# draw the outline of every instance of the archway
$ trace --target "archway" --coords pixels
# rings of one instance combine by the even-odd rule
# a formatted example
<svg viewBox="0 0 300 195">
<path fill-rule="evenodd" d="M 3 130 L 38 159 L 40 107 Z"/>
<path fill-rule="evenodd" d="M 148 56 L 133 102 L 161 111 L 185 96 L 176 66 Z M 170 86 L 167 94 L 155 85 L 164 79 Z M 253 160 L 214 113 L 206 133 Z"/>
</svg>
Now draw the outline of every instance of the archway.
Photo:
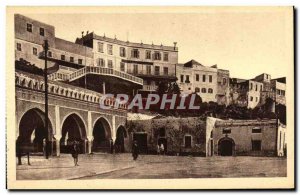
<svg viewBox="0 0 300 195">
<path fill-rule="evenodd" d="M 111 129 L 109 124 L 107 120 L 103 118 L 99 118 L 96 122 L 93 129 L 93 140 L 92 151 L 95 152 L 108 152 L 110 151 L 112 146 L 111 139 Z"/>
<path fill-rule="evenodd" d="M 62 137 L 60 141 L 61 148 L 61 152 L 70 153 L 72 148 L 72 145 L 74 141 L 78 141 L 80 146 L 80 152 L 85 154 L 86 150 L 86 141 L 87 139 L 85 127 L 84 123 L 80 117 L 76 114 L 70 114 L 64 121 L 62 127 Z"/>
<path fill-rule="evenodd" d="M 124 139 L 127 138 L 127 134 L 126 129 L 122 126 L 120 126 L 117 130 L 116 138 L 115 143 L 115 151 L 119 153 L 123 153 L 125 152 Z"/>
<path fill-rule="evenodd" d="M 52 125 L 48 117 L 48 132 L 46 131 L 45 124 L 45 116 L 44 112 L 37 108 L 33 108 L 33 109 L 28 110 L 22 117 L 19 124 L 19 136 L 17 139 L 18 144 L 21 145 L 31 145 L 33 144 L 35 153 L 36 152 L 43 152 L 43 140 L 47 140 L 47 136 L 49 140 L 50 139 L 52 134 Z"/>
<path fill-rule="evenodd" d="M 232 156 L 234 153 L 235 143 L 233 139 L 226 137 L 221 139 L 220 139 L 218 143 L 218 145 L 219 155 L 224 156 Z"/>
</svg>

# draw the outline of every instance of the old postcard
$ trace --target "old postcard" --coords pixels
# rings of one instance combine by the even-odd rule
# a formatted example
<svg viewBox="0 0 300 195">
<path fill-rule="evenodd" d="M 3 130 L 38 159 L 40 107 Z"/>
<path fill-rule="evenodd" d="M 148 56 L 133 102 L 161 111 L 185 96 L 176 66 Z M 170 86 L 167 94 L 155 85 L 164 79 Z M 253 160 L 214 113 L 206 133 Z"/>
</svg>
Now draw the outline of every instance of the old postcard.
<svg viewBox="0 0 300 195">
<path fill-rule="evenodd" d="M 6 62 L 7 90 L 7 184 L 9 189 L 294 189 L 294 70 L 293 7 L 11 7 L 7 7 L 7 58 Z"/>
</svg>

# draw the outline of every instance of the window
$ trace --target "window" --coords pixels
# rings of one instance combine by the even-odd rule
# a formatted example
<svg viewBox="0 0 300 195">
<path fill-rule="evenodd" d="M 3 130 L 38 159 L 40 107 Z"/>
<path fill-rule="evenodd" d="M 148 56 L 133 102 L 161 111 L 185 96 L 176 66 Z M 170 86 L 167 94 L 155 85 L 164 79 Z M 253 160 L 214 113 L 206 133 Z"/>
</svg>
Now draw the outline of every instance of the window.
<svg viewBox="0 0 300 195">
<path fill-rule="evenodd" d="M 108 62 L 108 68 L 113 68 L 113 61 L 111 60 L 106 61 Z"/>
<path fill-rule="evenodd" d="M 213 93 L 213 89 L 209 88 L 208 91 L 208 93 Z"/>
<path fill-rule="evenodd" d="M 168 61 L 168 53 L 166 52 L 165 51 L 163 59 L 164 61 Z"/>
<path fill-rule="evenodd" d="M 28 32 L 32 32 L 32 24 L 27 23 L 27 30 Z"/>
<path fill-rule="evenodd" d="M 280 91 L 283 93 L 281 93 L 284 97 L 285 95 L 285 90 Z"/>
<path fill-rule="evenodd" d="M 78 59 L 78 64 L 83 64 L 83 60 L 82 59 Z"/>
<path fill-rule="evenodd" d="M 61 60 L 65 60 L 65 55 L 61 55 Z"/>
<path fill-rule="evenodd" d="M 192 140 L 192 136 L 190 135 L 185 135 L 184 139 L 185 147 L 186 148 L 191 148 L 192 142 L 191 144 Z"/>
<path fill-rule="evenodd" d="M 204 83 L 206 80 L 206 75 L 203 75 L 202 80 Z"/>
<path fill-rule="evenodd" d="M 252 151 L 261 151 L 261 140 L 252 140 Z"/>
<path fill-rule="evenodd" d="M 37 57 L 37 48 L 33 47 L 33 55 L 36 55 Z"/>
<path fill-rule="evenodd" d="M 104 53 L 102 52 L 104 52 L 104 48 L 103 50 L 104 47 L 104 44 L 100 42 L 98 42 L 98 52 Z"/>
<path fill-rule="evenodd" d="M 109 44 L 107 46 L 108 53 L 109 55 L 113 55 L 113 45 Z"/>
<path fill-rule="evenodd" d="M 183 83 L 184 81 L 184 75 L 180 75 L 180 82 Z"/>
<path fill-rule="evenodd" d="M 258 87 L 256 83 L 256 87 L 255 91 L 259 90 L 258 89 Z"/>
<path fill-rule="evenodd" d="M 186 78 L 185 83 L 190 83 L 189 76 L 190 75 L 186 75 Z"/>
<path fill-rule="evenodd" d="M 256 102 L 258 102 L 258 97 L 256 97 Z"/>
<path fill-rule="evenodd" d="M 231 129 L 229 128 L 224 128 L 223 130 L 223 134 L 231 134 Z"/>
<path fill-rule="evenodd" d="M 136 64 L 134 64 L 133 68 L 133 72 L 134 74 L 138 74 L 138 65 Z"/>
<path fill-rule="evenodd" d="M 74 57 L 70 57 L 70 62 L 74 63 L 72 62 L 74 62 Z"/>
<path fill-rule="evenodd" d="M 44 36 L 44 28 L 40 28 L 40 35 L 43 36 Z"/>
<path fill-rule="evenodd" d="M 196 74 L 196 81 L 199 81 L 199 74 Z"/>
<path fill-rule="evenodd" d="M 97 65 L 101 67 L 105 67 L 105 63 L 104 59 L 100 58 L 98 58 L 97 63 Z"/>
<path fill-rule="evenodd" d="M 262 86 L 263 88 L 262 84 L 260 87 L 260 91 L 262 91 Z"/>
<path fill-rule="evenodd" d="M 120 71 L 126 72 L 125 71 L 125 63 L 124 62 L 120 62 Z"/>
<path fill-rule="evenodd" d="M 202 88 L 201 91 L 201 93 L 206 93 L 206 88 Z"/>
<path fill-rule="evenodd" d="M 250 97 L 250 101 L 253 101 L 253 97 L 251 95 Z"/>
<path fill-rule="evenodd" d="M 48 57 L 52 57 L 52 52 L 50 51 L 48 51 Z"/>
<path fill-rule="evenodd" d="M 151 59 L 151 52 L 152 51 L 146 50 L 146 54 L 145 58 L 147 59 Z"/>
<path fill-rule="evenodd" d="M 252 133 L 261 133 L 262 132 L 261 128 L 256 127 L 252 129 Z"/>
<path fill-rule="evenodd" d="M 226 85 L 227 81 L 227 79 L 225 78 L 223 78 L 223 85 Z"/>
<path fill-rule="evenodd" d="M 139 58 L 139 50 L 137 49 L 133 49 L 131 55 L 132 58 Z"/>
<path fill-rule="evenodd" d="M 164 75 L 168 75 L 168 67 L 164 67 L 163 69 L 164 71 Z"/>
<path fill-rule="evenodd" d="M 151 73 L 151 66 L 149 65 L 147 66 L 146 67 L 146 74 L 150 75 Z"/>
<path fill-rule="evenodd" d="M 250 90 L 254 89 L 253 88 L 253 83 L 250 83 Z"/>
<path fill-rule="evenodd" d="M 126 57 L 126 51 L 124 47 L 120 47 L 120 56 L 122 57 Z"/>
<path fill-rule="evenodd" d="M 159 131 L 159 137 L 165 137 L 166 134 L 165 129 L 166 128 L 160 128 Z"/>
<path fill-rule="evenodd" d="M 160 67 L 159 66 L 155 66 L 155 75 L 160 75 Z"/>
<path fill-rule="evenodd" d="M 17 43 L 17 51 L 22 51 L 21 43 Z"/>
<path fill-rule="evenodd" d="M 195 90 L 196 93 L 199 93 L 200 92 L 200 88 L 196 87 Z"/>
<path fill-rule="evenodd" d="M 209 75 L 209 82 L 212 83 L 212 75 Z"/>
<path fill-rule="evenodd" d="M 280 95 L 280 90 L 279 89 L 275 90 L 277 91 L 277 95 Z"/>
<path fill-rule="evenodd" d="M 155 52 L 154 55 L 154 60 L 161 60 L 161 53 L 159 52 Z"/>
</svg>

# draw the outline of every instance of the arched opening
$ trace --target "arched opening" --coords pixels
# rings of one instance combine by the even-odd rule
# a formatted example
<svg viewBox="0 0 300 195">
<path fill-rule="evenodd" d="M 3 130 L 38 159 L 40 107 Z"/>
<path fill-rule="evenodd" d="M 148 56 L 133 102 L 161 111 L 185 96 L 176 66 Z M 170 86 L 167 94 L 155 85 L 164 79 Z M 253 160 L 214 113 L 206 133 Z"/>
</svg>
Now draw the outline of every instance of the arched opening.
<svg viewBox="0 0 300 195">
<path fill-rule="evenodd" d="M 119 153 L 123 153 L 125 152 L 125 148 L 124 144 L 125 142 L 125 138 L 127 138 L 127 134 L 126 129 L 122 126 L 120 126 L 117 130 L 116 138 L 115 143 L 115 152 Z"/>
<path fill-rule="evenodd" d="M 19 124 L 19 136 L 17 142 L 18 144 L 23 145 L 33 145 L 34 147 L 34 152 L 43 152 L 43 141 L 46 141 L 48 136 L 48 140 L 51 141 L 52 129 L 52 125 L 49 119 L 48 120 L 48 132 L 46 131 L 45 124 L 45 116 L 44 112 L 39 109 L 35 108 L 27 111 L 22 117 Z"/>
<path fill-rule="evenodd" d="M 72 145 L 74 141 L 78 141 L 80 146 L 80 153 L 85 153 L 86 151 L 86 140 L 87 140 L 86 136 L 86 132 L 84 123 L 80 117 L 76 114 L 71 114 L 64 120 L 62 128 L 62 137 L 60 141 L 61 148 L 61 152 L 70 153 L 71 151 Z"/>
<path fill-rule="evenodd" d="M 111 129 L 109 124 L 107 120 L 103 118 L 101 118 L 96 121 L 96 122 L 93 129 L 93 135 L 94 139 L 93 140 L 92 151 L 95 152 L 109 152 L 111 148 Z"/>
<path fill-rule="evenodd" d="M 221 139 L 220 138 L 218 145 L 219 155 L 224 156 L 232 156 L 234 153 L 235 143 L 233 139 L 226 137 Z"/>
</svg>

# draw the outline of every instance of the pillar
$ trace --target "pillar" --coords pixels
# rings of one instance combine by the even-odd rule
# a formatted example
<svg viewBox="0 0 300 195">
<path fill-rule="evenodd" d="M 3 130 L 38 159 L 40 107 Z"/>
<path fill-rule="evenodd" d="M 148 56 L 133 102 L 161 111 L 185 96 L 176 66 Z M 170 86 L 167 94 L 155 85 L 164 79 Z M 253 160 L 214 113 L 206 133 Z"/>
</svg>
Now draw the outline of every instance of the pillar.
<svg viewBox="0 0 300 195">
<path fill-rule="evenodd" d="M 104 81 L 102 85 L 103 85 L 103 94 L 106 94 L 106 90 L 105 83 Z"/>
<path fill-rule="evenodd" d="M 55 129 L 54 136 L 56 140 L 55 142 L 56 146 L 56 156 L 60 156 L 60 140 L 62 136 L 61 133 L 60 115 L 60 113 L 59 107 L 57 104 L 55 107 Z"/>
<path fill-rule="evenodd" d="M 93 137 L 93 133 L 92 118 L 91 113 L 92 112 L 88 111 L 88 118 L 87 122 L 88 122 L 87 126 L 88 130 L 87 132 L 88 132 L 87 140 L 88 140 L 87 142 L 88 146 L 87 153 L 90 154 L 92 153 L 92 147 Z M 105 83 L 103 84 L 105 85 Z M 105 90 L 105 86 L 104 87 Z"/>
<path fill-rule="evenodd" d="M 87 153 L 90 154 L 92 153 L 92 148 L 93 140 L 93 136 L 88 136 L 87 139 L 88 139 L 87 143 L 88 147 L 87 149 Z"/>
<path fill-rule="evenodd" d="M 116 139 L 116 124 L 115 119 L 116 121 L 115 116 L 114 114 L 112 117 L 112 139 L 114 143 Z"/>
</svg>

